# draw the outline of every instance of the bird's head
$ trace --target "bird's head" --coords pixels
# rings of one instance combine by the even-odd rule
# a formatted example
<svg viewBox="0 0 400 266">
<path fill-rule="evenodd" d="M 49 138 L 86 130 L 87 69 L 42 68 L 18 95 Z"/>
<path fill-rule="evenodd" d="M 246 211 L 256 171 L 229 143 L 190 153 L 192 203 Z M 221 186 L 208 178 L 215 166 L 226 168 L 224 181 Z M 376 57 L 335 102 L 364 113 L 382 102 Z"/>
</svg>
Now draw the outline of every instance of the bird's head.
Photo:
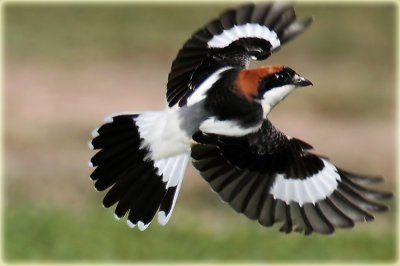
<svg viewBox="0 0 400 266">
<path fill-rule="evenodd" d="M 248 98 L 261 103 L 263 108 L 264 114 L 267 115 L 272 109 L 276 105 L 288 95 L 296 88 L 312 85 L 311 81 L 308 80 L 295 72 L 295 71 L 288 67 L 279 65 L 274 65 L 272 66 L 267 66 L 251 69 L 242 70 L 239 74 L 237 84 L 241 94 Z"/>
</svg>

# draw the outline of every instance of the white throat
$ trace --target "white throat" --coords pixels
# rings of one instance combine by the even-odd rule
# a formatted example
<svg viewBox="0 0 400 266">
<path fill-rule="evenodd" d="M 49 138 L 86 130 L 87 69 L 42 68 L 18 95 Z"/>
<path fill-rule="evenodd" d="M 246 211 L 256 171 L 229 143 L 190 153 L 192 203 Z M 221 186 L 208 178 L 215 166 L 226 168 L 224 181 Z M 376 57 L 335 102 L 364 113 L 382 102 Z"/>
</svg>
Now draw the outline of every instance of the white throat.
<svg viewBox="0 0 400 266">
<path fill-rule="evenodd" d="M 263 97 L 260 102 L 261 102 L 262 108 L 263 108 L 264 116 L 267 116 L 274 106 L 278 104 L 280 102 L 296 88 L 296 86 L 291 84 L 290 85 L 286 85 L 279 87 L 273 88 L 264 93 Z"/>
</svg>

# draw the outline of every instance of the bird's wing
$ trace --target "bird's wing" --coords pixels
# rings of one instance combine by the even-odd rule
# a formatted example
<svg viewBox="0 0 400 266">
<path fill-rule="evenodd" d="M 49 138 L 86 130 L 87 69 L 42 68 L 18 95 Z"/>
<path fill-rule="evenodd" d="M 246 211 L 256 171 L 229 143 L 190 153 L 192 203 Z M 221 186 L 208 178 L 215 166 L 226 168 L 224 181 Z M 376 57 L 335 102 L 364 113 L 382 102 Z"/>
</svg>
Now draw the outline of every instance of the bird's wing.
<svg viewBox="0 0 400 266">
<path fill-rule="evenodd" d="M 387 210 L 386 206 L 374 201 L 389 198 L 392 194 L 368 189 L 362 185 L 378 183 L 383 178 L 364 176 L 350 173 L 334 166 L 328 159 L 311 153 L 312 146 L 300 140 L 293 138 L 288 138 L 276 128 L 266 119 L 258 132 L 239 138 L 208 135 L 199 132 L 193 137 L 197 143 L 192 148 L 193 165 L 216 192 L 237 211 L 245 214 L 248 218 L 258 220 L 263 226 L 271 226 L 276 222 L 283 222 L 281 231 L 288 233 L 293 230 L 309 234 L 313 232 L 328 234 L 333 232 L 335 228 L 345 228 L 352 227 L 355 221 L 368 221 L 374 218 L 370 212 Z"/>
<path fill-rule="evenodd" d="M 217 70 L 223 67 L 235 67 L 244 68 L 248 67 L 250 59 L 263 60 L 282 45 L 302 32 L 311 24 L 313 18 L 309 17 L 302 20 L 297 20 L 292 5 L 280 3 L 269 3 L 267 4 L 247 4 L 234 9 L 230 9 L 222 13 L 218 18 L 211 21 L 204 27 L 195 32 L 189 40 L 181 48 L 172 64 L 168 79 L 166 96 L 169 107 L 177 105 L 184 106 L 188 97 L 204 80 Z"/>
</svg>

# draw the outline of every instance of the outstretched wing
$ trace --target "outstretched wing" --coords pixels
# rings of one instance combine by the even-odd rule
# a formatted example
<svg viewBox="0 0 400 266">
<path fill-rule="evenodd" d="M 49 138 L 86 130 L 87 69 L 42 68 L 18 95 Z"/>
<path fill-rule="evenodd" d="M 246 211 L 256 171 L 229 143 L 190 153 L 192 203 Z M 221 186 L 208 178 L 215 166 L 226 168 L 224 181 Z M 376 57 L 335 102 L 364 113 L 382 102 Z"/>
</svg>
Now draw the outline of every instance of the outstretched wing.
<svg viewBox="0 0 400 266">
<path fill-rule="evenodd" d="M 281 231 L 288 233 L 293 230 L 307 234 L 314 232 L 326 234 L 333 233 L 334 228 L 345 228 L 352 227 L 355 221 L 371 221 L 374 217 L 369 213 L 387 210 L 386 206 L 374 201 L 391 197 L 390 193 L 380 192 L 366 188 L 362 185 L 377 183 L 383 179 L 379 177 L 370 177 L 350 173 L 336 167 L 327 159 L 309 152 L 312 147 L 303 141 L 293 138 L 288 138 L 274 127 L 269 120 L 265 120 L 262 127 L 258 132 L 239 138 L 208 135 L 198 132 L 194 138 L 198 143 L 192 147 L 192 153 L 193 165 L 216 192 L 237 211 L 244 214 L 251 219 L 257 219 L 263 226 L 271 226 L 276 222 L 283 222 Z"/>
<path fill-rule="evenodd" d="M 234 9 L 230 9 L 222 13 L 219 18 L 213 20 L 203 28 L 194 33 L 190 39 L 181 48 L 172 64 L 168 79 L 166 98 L 170 108 L 178 103 L 180 107 L 186 104 L 187 98 L 197 87 L 204 80 L 218 69 L 229 66 L 243 68 L 248 67 L 250 59 L 263 60 L 285 43 L 305 30 L 313 20 L 310 16 L 301 21 L 297 20 L 292 5 L 281 3 L 269 3 L 267 4 L 247 4 Z"/>
</svg>

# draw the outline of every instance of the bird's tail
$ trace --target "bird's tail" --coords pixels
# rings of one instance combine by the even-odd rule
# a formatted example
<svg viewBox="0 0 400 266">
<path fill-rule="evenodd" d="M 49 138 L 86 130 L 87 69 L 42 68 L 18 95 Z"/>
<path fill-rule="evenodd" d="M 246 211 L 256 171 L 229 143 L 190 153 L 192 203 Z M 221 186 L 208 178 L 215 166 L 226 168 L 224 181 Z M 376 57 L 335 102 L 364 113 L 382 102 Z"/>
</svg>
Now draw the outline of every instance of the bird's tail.
<svg viewBox="0 0 400 266">
<path fill-rule="evenodd" d="M 95 168 L 90 177 L 94 182 L 95 190 L 102 191 L 110 188 L 104 198 L 103 205 L 107 208 L 117 203 L 115 214 L 116 219 L 120 219 L 128 212 L 127 222 L 130 227 L 137 225 L 140 230 L 146 230 L 158 209 L 158 220 L 160 224 L 164 225 L 168 222 L 174 207 L 179 191 L 189 157 L 189 153 L 183 153 L 153 161 L 151 148 L 148 144 L 147 137 L 150 131 L 157 129 L 157 125 L 162 117 L 164 111 L 149 111 L 138 113 L 122 113 L 111 115 L 105 118 L 103 125 L 92 132 L 93 140 L 89 142 L 89 147 L 94 150 L 100 150 L 89 160 L 89 165 Z"/>
</svg>

